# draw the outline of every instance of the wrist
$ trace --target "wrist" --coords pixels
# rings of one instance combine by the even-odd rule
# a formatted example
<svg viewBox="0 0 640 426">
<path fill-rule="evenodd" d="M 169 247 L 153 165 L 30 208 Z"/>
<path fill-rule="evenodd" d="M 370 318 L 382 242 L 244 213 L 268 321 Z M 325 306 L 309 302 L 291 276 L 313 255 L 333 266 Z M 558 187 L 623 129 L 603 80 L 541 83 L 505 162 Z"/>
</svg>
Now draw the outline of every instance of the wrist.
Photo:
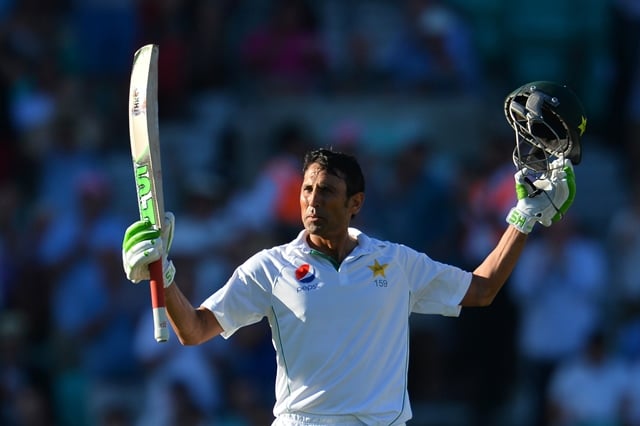
<svg viewBox="0 0 640 426">
<path fill-rule="evenodd" d="M 514 227 L 521 232 L 525 234 L 529 234 L 532 230 L 538 218 L 532 216 L 525 213 L 516 206 L 511 209 L 508 214 L 506 218 L 506 222 Z"/>
</svg>

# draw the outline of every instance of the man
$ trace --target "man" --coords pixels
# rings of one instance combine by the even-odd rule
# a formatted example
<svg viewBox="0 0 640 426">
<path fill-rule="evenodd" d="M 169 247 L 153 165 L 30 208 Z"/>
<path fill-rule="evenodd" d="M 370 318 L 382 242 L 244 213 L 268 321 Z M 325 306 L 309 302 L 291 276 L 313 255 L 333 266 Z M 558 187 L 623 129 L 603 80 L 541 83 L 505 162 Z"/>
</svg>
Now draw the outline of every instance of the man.
<svg viewBox="0 0 640 426">
<path fill-rule="evenodd" d="M 416 313 L 458 316 L 462 306 L 488 306 L 510 275 L 536 220 L 548 225 L 569 208 L 575 189 L 571 160 L 557 160 L 548 178 L 534 182 L 544 193 L 532 197 L 522 196 L 507 219 L 510 223 L 496 247 L 472 273 L 438 262 L 406 246 L 371 238 L 350 226 L 350 221 L 363 208 L 365 183 L 358 161 L 350 155 L 320 148 L 305 155 L 300 200 L 301 216 L 304 228 L 293 242 L 258 252 L 237 268 L 225 285 L 195 309 L 173 280 L 175 269 L 167 256 L 173 230 L 174 216 L 168 213 L 162 236 L 143 221 L 135 222 L 125 233 L 123 259 L 128 278 L 135 282 L 148 278 L 147 264 L 160 258 L 164 261 L 167 311 L 178 338 L 185 345 L 200 344 L 218 335 L 228 338 L 239 328 L 268 318 L 277 355 L 275 425 L 402 425 L 412 417 L 407 392 L 409 314 Z M 521 171 L 515 176 L 518 194 L 527 193 Z"/>
</svg>

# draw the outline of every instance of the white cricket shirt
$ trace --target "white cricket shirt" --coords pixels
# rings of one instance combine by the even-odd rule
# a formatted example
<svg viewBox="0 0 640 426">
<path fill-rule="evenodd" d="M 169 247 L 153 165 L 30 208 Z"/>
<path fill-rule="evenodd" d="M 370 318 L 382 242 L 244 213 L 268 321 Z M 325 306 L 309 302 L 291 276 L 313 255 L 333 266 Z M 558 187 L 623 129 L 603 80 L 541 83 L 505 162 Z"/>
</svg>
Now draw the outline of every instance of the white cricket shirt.
<svg viewBox="0 0 640 426">
<path fill-rule="evenodd" d="M 303 231 L 291 243 L 258 252 L 237 268 L 226 284 L 201 304 L 213 312 L 224 330 L 222 337 L 228 338 L 241 327 L 258 322 L 266 316 L 271 327 L 277 362 L 275 416 L 285 413 L 321 416 L 353 415 L 366 425 L 400 425 L 412 417 L 407 392 L 409 317 L 411 312 L 455 316 L 460 314 L 460 303 L 470 284 L 471 273 L 436 261 L 406 246 L 371 238 L 352 227 L 349 233 L 358 240 L 358 245 L 338 268 L 329 258 L 311 249 L 306 242 L 307 232 Z"/>
</svg>

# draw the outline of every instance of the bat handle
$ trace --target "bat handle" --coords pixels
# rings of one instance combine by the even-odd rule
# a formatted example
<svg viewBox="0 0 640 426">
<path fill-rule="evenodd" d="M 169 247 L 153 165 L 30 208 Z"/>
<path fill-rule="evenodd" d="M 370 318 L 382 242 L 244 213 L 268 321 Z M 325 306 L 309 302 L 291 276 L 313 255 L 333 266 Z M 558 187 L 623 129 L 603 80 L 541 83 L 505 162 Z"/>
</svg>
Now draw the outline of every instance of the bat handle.
<svg viewBox="0 0 640 426">
<path fill-rule="evenodd" d="M 163 275 L 162 260 L 157 260 L 149 265 L 150 277 L 150 287 L 152 308 L 153 312 L 154 332 L 154 336 L 157 342 L 167 342 L 169 338 L 168 321 L 165 304 L 164 291 Z"/>
</svg>

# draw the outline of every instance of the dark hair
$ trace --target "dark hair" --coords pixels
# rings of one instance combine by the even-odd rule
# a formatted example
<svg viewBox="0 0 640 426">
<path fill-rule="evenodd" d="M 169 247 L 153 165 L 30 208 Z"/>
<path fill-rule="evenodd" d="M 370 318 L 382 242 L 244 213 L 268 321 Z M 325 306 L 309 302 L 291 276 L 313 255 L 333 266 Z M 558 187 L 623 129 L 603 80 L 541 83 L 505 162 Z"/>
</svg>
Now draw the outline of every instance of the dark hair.
<svg viewBox="0 0 640 426">
<path fill-rule="evenodd" d="M 334 151 L 331 149 L 322 148 L 307 152 L 304 158 L 303 171 L 304 174 L 311 164 L 317 164 L 328 173 L 344 180 L 346 184 L 346 188 L 347 198 L 357 193 L 365 191 L 365 180 L 360 166 L 356 158 L 350 154 Z"/>
</svg>

